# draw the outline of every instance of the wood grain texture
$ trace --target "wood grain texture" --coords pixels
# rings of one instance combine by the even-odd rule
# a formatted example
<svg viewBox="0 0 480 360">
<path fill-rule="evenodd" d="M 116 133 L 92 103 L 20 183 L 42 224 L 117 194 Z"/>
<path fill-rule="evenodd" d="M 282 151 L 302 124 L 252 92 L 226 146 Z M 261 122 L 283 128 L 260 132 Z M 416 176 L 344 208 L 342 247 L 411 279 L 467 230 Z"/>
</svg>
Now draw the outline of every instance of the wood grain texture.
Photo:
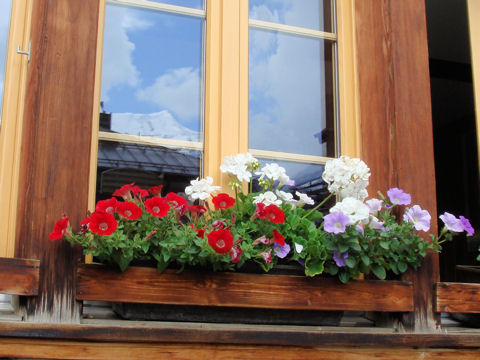
<svg viewBox="0 0 480 360">
<path fill-rule="evenodd" d="M 435 311 L 442 312 L 476 313 L 480 313 L 480 284 L 472 283 L 456 283 L 440 282 L 436 284 L 436 304 Z"/>
<path fill-rule="evenodd" d="M 179 274 L 170 269 L 159 275 L 154 268 L 130 267 L 122 274 L 118 270 L 96 265 L 79 265 L 77 284 L 77 300 L 86 300 L 187 305 L 245 307 L 309 310 L 348 310 L 409 311 L 413 309 L 412 290 L 410 282 L 386 281 L 352 281 L 343 285 L 335 279 L 317 278 L 310 278 L 299 276 L 229 273 L 218 273 L 185 271 Z"/>
<path fill-rule="evenodd" d="M 354 360 L 363 360 L 375 358 L 390 360 L 416 359 L 420 360 L 439 359 L 473 360 L 479 358 L 480 350 L 419 349 L 377 347 L 377 348 L 305 347 L 265 346 L 212 345 L 208 344 L 199 345 L 185 344 L 90 343 L 84 342 L 28 340 L 16 339 L 0 339 L 0 356 L 9 357 L 61 359 L 112 359 L 116 360 L 127 359 L 196 359 L 200 360 L 229 359 L 282 359 L 287 360 L 316 359 L 335 360 L 339 359 Z"/>
<path fill-rule="evenodd" d="M 32 259 L 0 258 L 0 294 L 31 296 L 38 294 L 40 261 Z"/>
<path fill-rule="evenodd" d="M 84 216 L 88 201 L 88 184 L 92 123 L 94 84 L 94 73 L 99 1 L 95 0 L 69 0 L 59 1 L 39 0 L 34 3 L 32 31 L 32 56 L 28 71 L 20 172 L 19 196 L 17 216 L 16 257 L 25 258 L 37 258 L 41 260 L 39 296 L 26 301 L 26 317 L 33 321 L 79 321 L 79 309 L 75 302 L 73 286 L 75 275 L 74 265 L 81 255 L 78 249 L 74 250 L 66 243 L 48 241 L 48 235 L 52 230 L 54 224 L 66 211 L 75 229 Z"/>
<path fill-rule="evenodd" d="M 355 2 L 355 16 L 358 70 L 358 98 L 360 110 L 360 123 L 362 140 L 361 149 L 362 157 L 370 167 L 372 171 L 369 190 L 374 193 L 378 190 L 385 192 L 388 188 L 398 187 L 412 194 L 412 201 L 428 210 L 432 216 L 431 232 L 437 232 L 436 212 L 435 175 L 433 151 L 433 133 L 432 129 L 427 37 L 424 2 L 413 0 L 363 0 Z M 434 300 L 433 285 L 439 280 L 438 255 L 432 254 L 427 256 L 422 267 L 416 272 L 409 272 L 404 279 L 413 281 L 415 304 L 414 317 L 405 317 L 405 323 L 419 331 L 437 328 L 439 319 L 438 314 L 434 314 L 433 305 Z"/>
</svg>

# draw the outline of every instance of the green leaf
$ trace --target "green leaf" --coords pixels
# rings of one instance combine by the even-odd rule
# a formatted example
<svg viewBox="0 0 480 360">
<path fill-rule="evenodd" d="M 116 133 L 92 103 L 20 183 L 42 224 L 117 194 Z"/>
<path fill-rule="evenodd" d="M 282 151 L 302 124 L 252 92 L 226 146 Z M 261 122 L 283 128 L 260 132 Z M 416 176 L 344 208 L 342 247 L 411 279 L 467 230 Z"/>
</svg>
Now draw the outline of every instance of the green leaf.
<svg viewBox="0 0 480 360">
<path fill-rule="evenodd" d="M 337 274 L 339 269 L 336 265 L 330 263 L 325 265 L 325 272 L 331 275 L 335 275 Z"/>
<path fill-rule="evenodd" d="M 340 271 L 342 272 L 339 272 L 338 276 L 339 280 L 343 283 L 347 283 L 348 282 L 350 277 L 348 273 L 344 271 Z"/>
<path fill-rule="evenodd" d="M 369 257 L 367 255 L 363 254 L 361 254 L 361 259 L 363 263 L 367 266 L 369 266 L 371 262 Z"/>
<path fill-rule="evenodd" d="M 384 267 L 378 264 L 372 264 L 371 268 L 373 273 L 380 279 L 383 280 L 386 278 L 386 272 Z"/>
<path fill-rule="evenodd" d="M 309 257 L 308 257 L 305 264 L 305 274 L 308 276 L 314 276 L 323 273 L 324 267 L 324 260 L 317 259 L 313 259 L 313 260 Z"/>
<path fill-rule="evenodd" d="M 380 241 L 379 245 L 384 249 L 387 250 L 389 250 L 389 243 L 384 241 Z"/>
<path fill-rule="evenodd" d="M 112 253 L 112 257 L 113 261 L 117 264 L 122 272 L 125 271 L 128 266 L 133 259 L 133 256 L 131 256 L 127 255 L 120 251 L 116 250 Z"/>
<path fill-rule="evenodd" d="M 408 267 L 408 265 L 406 263 L 402 262 L 398 262 L 397 264 L 398 270 L 402 273 L 406 271 Z"/>
<path fill-rule="evenodd" d="M 345 259 L 345 261 L 346 265 L 350 268 L 354 268 L 356 264 L 356 261 L 354 257 L 349 257 Z"/>
<path fill-rule="evenodd" d="M 168 267 L 169 263 L 169 261 L 165 262 L 162 257 L 160 257 L 158 258 L 162 260 L 161 261 L 157 261 L 157 272 L 160 274 Z"/>
</svg>

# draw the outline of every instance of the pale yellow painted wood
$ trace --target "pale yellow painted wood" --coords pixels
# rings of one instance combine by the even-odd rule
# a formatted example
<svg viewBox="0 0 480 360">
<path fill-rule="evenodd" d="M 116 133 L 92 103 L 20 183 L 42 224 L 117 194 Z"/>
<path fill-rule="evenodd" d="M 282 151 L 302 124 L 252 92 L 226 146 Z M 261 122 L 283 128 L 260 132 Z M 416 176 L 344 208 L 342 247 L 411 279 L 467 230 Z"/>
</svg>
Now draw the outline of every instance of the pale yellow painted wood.
<svg viewBox="0 0 480 360">
<path fill-rule="evenodd" d="M 19 44 L 22 50 L 28 49 L 30 38 L 31 14 L 34 0 L 12 0 L 11 18 L 8 41 L 5 68 L 4 94 L 1 118 L 0 143 L 0 197 L 2 201 L 0 205 L 0 257 L 13 257 L 15 245 L 16 214 L 19 177 L 23 111 L 24 105 L 27 70 L 28 65 L 27 56 L 15 53 Z"/>
<path fill-rule="evenodd" d="M 339 81 L 338 85 L 340 120 L 340 154 L 352 157 L 361 157 L 360 139 L 359 110 L 358 106 L 357 72 L 355 52 L 356 45 L 355 43 L 354 8 L 355 0 L 338 0 L 336 3 L 337 7 L 338 59 L 338 77 Z"/>
<path fill-rule="evenodd" d="M 470 45 L 472 69 L 472 74 L 474 91 L 475 111 L 476 115 L 477 143 L 477 148 L 479 157 L 479 166 L 480 164 L 480 0 L 467 0 L 468 15 L 470 35 Z"/>
</svg>

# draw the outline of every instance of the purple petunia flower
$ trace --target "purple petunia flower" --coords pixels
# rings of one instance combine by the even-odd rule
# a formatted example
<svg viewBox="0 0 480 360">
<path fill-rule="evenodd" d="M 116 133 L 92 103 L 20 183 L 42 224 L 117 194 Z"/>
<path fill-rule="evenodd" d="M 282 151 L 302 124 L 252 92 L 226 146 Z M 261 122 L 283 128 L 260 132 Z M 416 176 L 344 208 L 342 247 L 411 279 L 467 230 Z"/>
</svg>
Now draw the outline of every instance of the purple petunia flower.
<svg viewBox="0 0 480 360">
<path fill-rule="evenodd" d="M 387 191 L 387 195 L 388 195 L 391 202 L 392 203 L 398 205 L 409 205 L 411 202 L 411 198 L 410 194 L 406 193 L 402 190 L 398 188 L 392 188 Z"/>
<path fill-rule="evenodd" d="M 445 226 L 446 229 L 455 232 L 463 232 L 464 228 L 462 224 L 460 219 L 456 218 L 455 216 L 447 212 L 446 212 L 442 215 L 438 217 L 444 222 Z"/>
<path fill-rule="evenodd" d="M 430 229 L 430 225 L 431 217 L 427 210 L 422 210 L 419 205 L 415 205 L 406 211 L 403 217 L 404 221 L 409 222 L 413 224 L 416 230 L 428 231 Z"/>
<path fill-rule="evenodd" d="M 468 219 L 462 216 L 460 216 L 460 221 L 464 230 L 467 232 L 468 236 L 473 236 L 475 231 L 474 230 Z"/>
<path fill-rule="evenodd" d="M 300 258 L 296 261 L 303 267 L 305 267 L 305 260 L 301 258 Z"/>
<path fill-rule="evenodd" d="M 275 255 L 280 258 L 284 258 L 287 256 L 291 249 L 288 243 L 286 243 L 282 246 L 276 243 L 275 242 L 273 247 Z"/>
<path fill-rule="evenodd" d="M 336 250 L 335 249 L 333 256 L 333 258 L 335 262 L 338 267 L 342 267 L 346 266 L 345 259 L 348 258 L 348 252 L 342 253 L 339 257 L 339 252 Z"/>
<path fill-rule="evenodd" d="M 334 211 L 324 217 L 324 230 L 327 232 L 336 234 L 345 232 L 346 227 L 350 222 L 350 218 L 341 211 Z"/>
</svg>

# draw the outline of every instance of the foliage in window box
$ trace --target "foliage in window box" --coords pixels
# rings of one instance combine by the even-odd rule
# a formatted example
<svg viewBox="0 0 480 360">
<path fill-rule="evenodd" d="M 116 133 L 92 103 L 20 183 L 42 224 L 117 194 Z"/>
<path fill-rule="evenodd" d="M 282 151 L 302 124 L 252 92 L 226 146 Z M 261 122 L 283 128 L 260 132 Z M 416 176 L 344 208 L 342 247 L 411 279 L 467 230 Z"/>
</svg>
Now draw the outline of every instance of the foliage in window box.
<svg viewBox="0 0 480 360">
<path fill-rule="evenodd" d="M 431 216 L 417 205 L 407 207 L 411 202 L 411 196 L 398 188 L 389 189 L 386 197 L 379 192 L 380 198 L 365 201 L 370 170 L 362 160 L 343 157 L 327 162 L 323 176 L 331 195 L 309 210 L 304 205 L 315 205 L 307 194 L 296 192 L 295 196 L 283 190 L 293 183 L 283 168 L 274 163 L 266 165 L 260 169 L 260 163 L 248 153 L 225 158 L 221 171 L 229 174 L 235 197 L 220 192 L 220 187 L 212 185 L 213 178 L 193 180 L 185 190 L 191 202 L 199 205 L 190 205 L 186 199 L 174 193 L 161 197 L 161 185 L 145 191 L 130 183 L 115 191 L 111 199 L 97 202 L 95 211 L 82 221 L 80 233 L 74 234 L 66 216 L 57 222 L 49 240 L 64 239 L 73 245 L 80 244 L 86 254 L 92 254 L 104 263 L 117 265 L 123 272 L 134 258 L 154 258 L 160 273 L 172 262 L 180 266 L 212 266 L 214 271 L 225 270 L 233 271 L 252 261 L 258 263 L 263 270 L 269 271 L 280 261 L 293 261 L 302 264 L 308 277 L 324 273 L 336 276 L 344 283 L 363 274 L 372 273 L 380 279 L 385 279 L 387 272 L 402 273 L 410 266 L 416 269 L 428 251 L 441 251 L 441 242 L 452 239 L 453 233 L 467 231 L 470 236 L 474 232 L 467 219 L 446 213 L 439 217 L 446 223 L 439 236 L 430 235 L 429 242 L 418 235 L 418 231 L 429 231 Z M 317 210 L 334 195 L 340 199 L 326 215 Z M 257 175 L 262 191 L 253 193 L 253 175 Z M 250 192 L 241 192 L 243 181 L 249 182 Z M 402 217 L 394 215 L 404 212 Z"/>
</svg>

